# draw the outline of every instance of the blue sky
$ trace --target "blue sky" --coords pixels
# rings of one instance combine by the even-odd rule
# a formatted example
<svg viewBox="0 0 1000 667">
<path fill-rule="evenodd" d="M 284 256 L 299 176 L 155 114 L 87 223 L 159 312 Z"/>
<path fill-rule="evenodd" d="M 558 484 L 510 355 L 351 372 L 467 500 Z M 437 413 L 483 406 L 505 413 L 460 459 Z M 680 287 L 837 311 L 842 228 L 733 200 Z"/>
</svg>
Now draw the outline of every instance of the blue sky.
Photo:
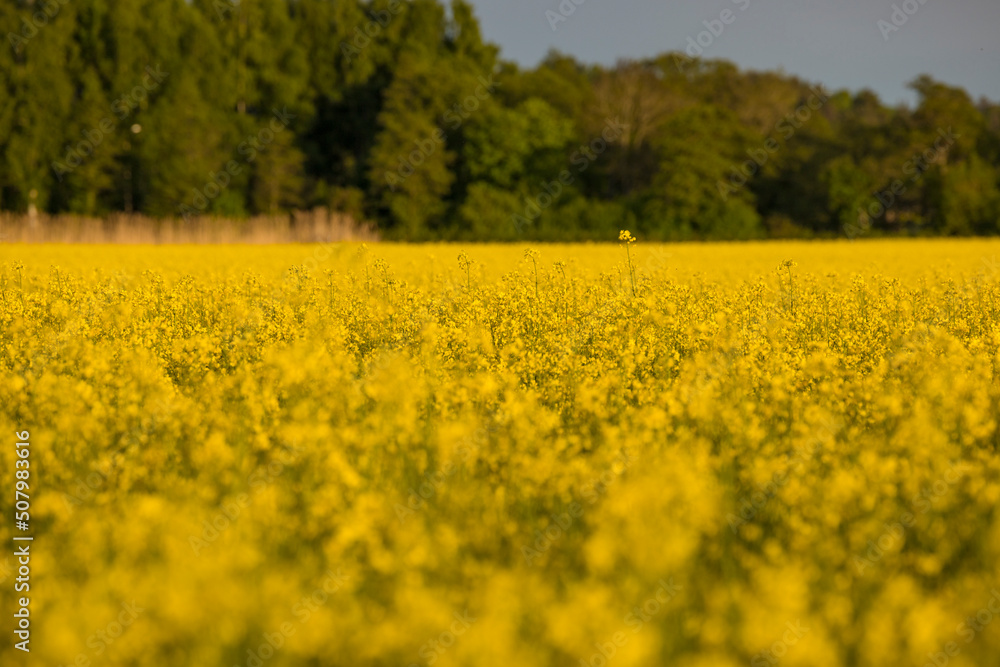
<svg viewBox="0 0 1000 667">
<path fill-rule="evenodd" d="M 472 0 L 487 40 L 501 45 L 503 58 L 534 67 L 552 47 L 586 62 L 613 64 L 618 58 L 641 58 L 672 50 L 682 50 L 708 28 L 702 22 L 718 20 L 725 9 L 730 24 L 712 23 L 719 35 L 701 35 L 705 57 L 729 59 L 744 69 L 779 69 L 834 89 L 873 89 L 886 103 L 913 102 L 915 97 L 905 84 L 923 73 L 969 91 L 976 100 L 982 95 L 1000 102 L 1000 0 L 881 0 L 708 0 L 699 3 L 674 0 L 575 0 L 517 0 Z M 899 8 L 894 25 L 894 5 Z"/>
</svg>

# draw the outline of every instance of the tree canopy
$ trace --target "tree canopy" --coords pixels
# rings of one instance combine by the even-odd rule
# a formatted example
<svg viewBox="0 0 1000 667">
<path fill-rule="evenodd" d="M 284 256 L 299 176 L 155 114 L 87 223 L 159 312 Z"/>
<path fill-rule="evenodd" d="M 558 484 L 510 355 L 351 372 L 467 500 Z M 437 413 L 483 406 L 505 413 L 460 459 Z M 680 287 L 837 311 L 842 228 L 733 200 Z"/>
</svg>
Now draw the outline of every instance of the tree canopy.
<svg viewBox="0 0 1000 667">
<path fill-rule="evenodd" d="M 498 48 L 484 41 L 471 6 L 463 0 L 444 5 L 436 0 L 76 0 L 70 3 L 21 0 L 0 4 L 0 28 L 8 41 L 0 53 L 0 209 L 103 215 L 125 210 L 156 216 L 242 216 L 324 206 L 375 222 L 383 236 L 396 239 L 553 240 L 609 239 L 626 226 L 654 239 L 734 239 L 789 236 L 966 235 L 1000 233 L 1000 105 L 923 75 L 912 82 L 917 106 L 885 106 L 872 91 L 830 91 L 781 73 L 743 71 L 727 61 L 694 59 L 677 52 L 608 67 L 587 65 L 555 51 L 532 70 L 502 60 Z"/>
</svg>

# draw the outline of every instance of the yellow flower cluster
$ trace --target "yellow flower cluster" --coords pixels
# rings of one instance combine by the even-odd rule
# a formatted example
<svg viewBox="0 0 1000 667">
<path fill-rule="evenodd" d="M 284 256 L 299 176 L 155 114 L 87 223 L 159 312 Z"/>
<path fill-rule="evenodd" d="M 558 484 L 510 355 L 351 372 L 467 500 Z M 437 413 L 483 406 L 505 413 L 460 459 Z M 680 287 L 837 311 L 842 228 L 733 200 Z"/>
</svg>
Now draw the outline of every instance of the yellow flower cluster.
<svg viewBox="0 0 1000 667">
<path fill-rule="evenodd" d="M 627 255 L 615 246 L 476 247 L 418 246 L 235 248 L 96 248 L 82 255 L 61 247 L 0 248 L 0 432 L 0 480 L 12 488 L 15 430 L 32 432 L 32 660 L 54 665 L 298 667 L 307 665 L 764 666 L 987 665 L 1000 655 L 1000 276 L 992 262 L 998 243 L 917 243 L 634 246 Z M 14 609 L 15 559 L 0 554 L 0 608 Z M 0 647 L 0 665 L 17 663 L 10 636 Z M 12 545 L 13 519 L 0 521 L 0 542 Z"/>
</svg>

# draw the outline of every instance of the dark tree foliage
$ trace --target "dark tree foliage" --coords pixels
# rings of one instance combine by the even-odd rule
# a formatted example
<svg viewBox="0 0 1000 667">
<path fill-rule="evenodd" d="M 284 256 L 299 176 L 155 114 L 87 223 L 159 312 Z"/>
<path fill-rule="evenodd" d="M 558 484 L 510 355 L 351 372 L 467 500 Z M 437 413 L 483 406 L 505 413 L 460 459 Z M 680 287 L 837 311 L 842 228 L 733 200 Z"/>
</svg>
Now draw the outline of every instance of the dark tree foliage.
<svg viewBox="0 0 1000 667">
<path fill-rule="evenodd" d="M 285 0 L 75 0 L 69 3 L 14 0 L 0 4 L 0 27 L 6 43 L 0 51 L 0 210 L 101 215 L 122 211 L 158 216 L 241 216 L 323 206 L 376 222 L 384 237 L 405 240 L 609 240 L 626 226 L 651 239 L 738 239 L 787 236 L 986 235 L 1000 233 L 1000 106 L 923 75 L 910 85 L 919 97 L 915 108 L 885 106 L 873 92 L 826 91 L 783 73 L 743 72 L 726 61 L 693 60 L 677 52 L 607 67 L 588 66 L 555 51 L 530 71 L 500 59 L 498 48 L 484 41 L 472 9 L 466 0 Z"/>
</svg>

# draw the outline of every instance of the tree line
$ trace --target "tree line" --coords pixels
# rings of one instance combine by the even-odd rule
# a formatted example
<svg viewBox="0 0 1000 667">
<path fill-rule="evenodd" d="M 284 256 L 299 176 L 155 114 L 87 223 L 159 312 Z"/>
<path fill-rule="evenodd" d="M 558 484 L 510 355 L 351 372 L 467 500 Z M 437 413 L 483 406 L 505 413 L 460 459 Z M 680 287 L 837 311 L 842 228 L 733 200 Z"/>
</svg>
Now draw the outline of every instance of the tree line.
<svg viewBox="0 0 1000 667">
<path fill-rule="evenodd" d="M 888 235 L 981 235 L 1000 233 L 1000 105 L 924 75 L 910 83 L 918 97 L 916 106 L 886 106 L 872 91 L 831 91 L 782 73 L 743 71 L 728 61 L 693 58 L 679 51 L 608 67 L 585 64 L 555 51 L 532 70 L 503 60 L 497 47 L 484 41 L 471 7 L 462 0 L 445 5 L 435 0 L 16 0 L 0 4 L 0 28 L 8 41 L 0 53 L 0 210 L 103 215 L 123 211 L 162 217 L 246 217 L 322 206 L 376 223 L 383 237 L 400 239 L 553 240 L 613 239 L 622 228 L 659 240 Z"/>
</svg>

